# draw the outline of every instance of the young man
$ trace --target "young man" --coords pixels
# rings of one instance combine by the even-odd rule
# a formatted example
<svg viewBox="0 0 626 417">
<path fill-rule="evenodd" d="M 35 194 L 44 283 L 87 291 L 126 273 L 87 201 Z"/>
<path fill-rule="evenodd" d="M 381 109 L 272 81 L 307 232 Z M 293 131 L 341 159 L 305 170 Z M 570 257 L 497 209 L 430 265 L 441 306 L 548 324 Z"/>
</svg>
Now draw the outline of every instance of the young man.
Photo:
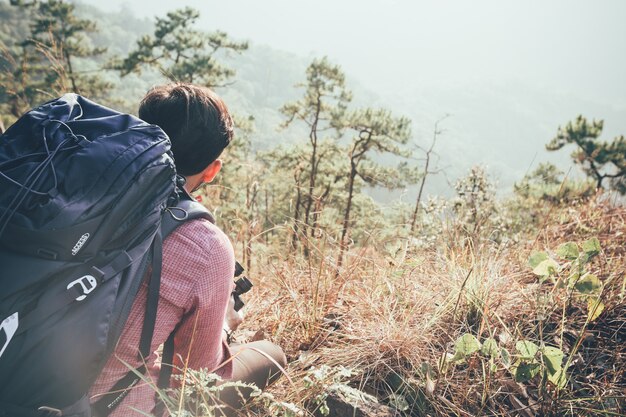
<svg viewBox="0 0 626 417">
<path fill-rule="evenodd" d="M 242 320 L 233 307 L 232 294 L 235 259 L 232 244 L 218 227 L 204 219 L 195 219 L 182 224 L 164 241 L 162 278 L 156 324 L 150 352 L 155 352 L 175 328 L 174 369 L 192 368 L 208 368 L 224 378 L 254 383 L 263 389 L 279 371 L 277 363 L 283 367 L 287 364 L 284 354 L 278 346 L 266 341 L 237 346 L 232 352 L 227 343 L 224 330 L 225 324 L 233 331 Z M 160 126 L 170 138 L 177 171 L 186 179 L 185 188 L 190 193 L 204 183 L 212 181 L 220 170 L 222 163 L 219 156 L 233 138 L 233 121 L 223 101 L 210 89 L 188 84 L 177 83 L 153 88 L 142 100 L 138 116 L 147 122 Z M 90 391 L 91 400 L 93 404 L 129 371 L 128 366 L 139 367 L 143 363 L 138 358 L 138 347 L 143 323 L 147 293 L 147 283 L 143 282 L 115 351 Z M 110 417 L 144 415 L 132 409 L 151 414 L 155 407 L 155 391 L 150 385 L 142 382 L 136 385 L 110 415 Z M 234 389 L 224 389 L 220 399 L 228 405 L 223 410 L 224 415 L 235 415 L 243 400 Z M 153 353 L 146 360 L 149 378 L 156 382 L 159 370 L 154 364 L 158 357 Z"/>
</svg>

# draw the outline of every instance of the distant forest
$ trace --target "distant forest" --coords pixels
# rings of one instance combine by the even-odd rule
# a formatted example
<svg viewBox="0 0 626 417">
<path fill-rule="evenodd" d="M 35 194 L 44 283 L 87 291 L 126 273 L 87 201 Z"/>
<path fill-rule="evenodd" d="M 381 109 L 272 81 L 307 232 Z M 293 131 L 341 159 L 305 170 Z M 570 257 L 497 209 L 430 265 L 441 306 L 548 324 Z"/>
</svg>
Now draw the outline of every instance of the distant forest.
<svg viewBox="0 0 626 417">
<path fill-rule="evenodd" d="M 307 62 L 293 55 L 265 47 L 253 47 L 240 54 L 218 51 L 215 57 L 235 72 L 225 87 L 215 87 L 216 91 L 223 95 L 234 112 L 243 116 L 254 116 L 257 134 L 255 142 L 275 144 L 277 135 L 284 141 L 287 137 L 286 133 L 277 132 L 277 127 L 282 121 L 279 111 L 280 106 L 296 97 L 299 92 L 293 87 L 302 80 Z M 88 31 L 80 31 L 80 47 L 102 53 L 81 56 L 83 51 L 73 57 L 76 72 L 91 75 L 96 72 L 99 79 L 111 86 L 105 91 L 93 91 L 92 98 L 119 110 L 134 113 L 141 98 L 152 85 L 166 82 L 167 78 L 153 68 L 142 68 L 141 74 L 132 73 L 120 78 L 120 73 L 111 68 L 113 61 L 127 55 L 141 37 L 154 31 L 155 21 L 140 19 L 126 12 L 105 12 L 98 8 L 78 3 L 74 11 L 75 18 L 89 20 L 94 26 Z M 30 33 L 28 11 L 11 5 L 4 0 L 0 2 L 0 19 L 3 23 L 0 29 L 0 40 L 4 55 L 3 68 L 11 65 L 8 54 L 29 38 Z M 34 94 L 22 101 L 19 111 L 23 111 L 38 104 L 42 100 L 67 92 L 71 85 L 60 84 Z M 10 80 L 5 77 L 2 81 L 4 86 L 2 119 L 6 126 L 16 116 L 5 110 L 9 95 L 5 92 L 13 82 L 15 87 L 20 87 L 20 78 Z M 271 67 L 262 63 L 271 63 Z"/>
</svg>

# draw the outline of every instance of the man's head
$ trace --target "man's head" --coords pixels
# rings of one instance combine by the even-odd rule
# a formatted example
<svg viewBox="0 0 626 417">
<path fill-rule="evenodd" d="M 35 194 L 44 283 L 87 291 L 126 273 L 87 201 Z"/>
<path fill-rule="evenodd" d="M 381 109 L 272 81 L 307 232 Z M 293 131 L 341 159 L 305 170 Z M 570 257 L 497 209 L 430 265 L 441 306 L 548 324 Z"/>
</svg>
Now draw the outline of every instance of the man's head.
<svg viewBox="0 0 626 417">
<path fill-rule="evenodd" d="M 139 117 L 146 122 L 157 125 L 169 136 L 172 143 L 172 150 L 178 172 L 187 178 L 205 173 L 208 167 L 213 167 L 206 175 L 200 175 L 204 179 L 214 176 L 222 165 L 218 158 L 233 137 L 233 121 L 224 102 L 212 91 L 205 87 L 183 83 L 174 83 L 166 85 L 155 87 L 149 91 L 140 103 L 139 112 Z"/>
</svg>

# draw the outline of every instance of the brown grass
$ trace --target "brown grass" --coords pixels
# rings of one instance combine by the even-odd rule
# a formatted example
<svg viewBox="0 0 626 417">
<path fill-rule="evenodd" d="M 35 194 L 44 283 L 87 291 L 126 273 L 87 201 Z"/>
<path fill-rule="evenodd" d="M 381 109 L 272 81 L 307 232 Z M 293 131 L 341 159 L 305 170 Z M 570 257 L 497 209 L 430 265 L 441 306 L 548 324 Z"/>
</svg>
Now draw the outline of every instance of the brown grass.
<svg viewBox="0 0 626 417">
<path fill-rule="evenodd" d="M 373 248 L 353 251 L 342 274 L 335 280 L 332 257 L 312 256 L 309 261 L 295 260 L 275 255 L 262 263 L 268 265 L 255 274 L 256 294 L 249 302 L 248 328 L 261 328 L 286 350 L 290 363 L 289 371 L 295 387 L 283 381 L 271 389 L 276 398 L 304 407 L 309 397 L 301 379 L 313 365 L 343 366 L 359 371 L 350 384 L 377 396 L 383 403 L 392 392 L 401 393 L 412 407 L 405 415 L 620 415 L 624 413 L 626 354 L 624 288 L 625 276 L 626 210 L 596 198 L 578 206 L 555 209 L 537 233 L 514 245 L 500 246 L 478 239 L 460 240 L 455 236 L 442 234 L 440 244 L 434 250 L 415 250 L 407 247 L 391 258 Z M 581 242 L 592 236 L 598 237 L 604 250 L 589 267 L 606 285 L 602 296 L 607 308 L 595 322 L 587 323 L 586 305 L 548 282 L 540 284 L 527 265 L 528 256 L 534 250 L 552 250 L 567 241 Z M 500 361 L 495 361 L 496 370 L 490 371 L 487 357 L 475 355 L 460 365 L 445 364 L 446 353 L 454 353 L 454 341 L 464 333 L 470 333 L 482 340 L 491 337 L 513 354 L 516 341 L 525 340 L 561 348 L 570 364 L 568 385 L 561 391 L 537 377 L 525 383 L 516 383 L 511 373 Z"/>
</svg>

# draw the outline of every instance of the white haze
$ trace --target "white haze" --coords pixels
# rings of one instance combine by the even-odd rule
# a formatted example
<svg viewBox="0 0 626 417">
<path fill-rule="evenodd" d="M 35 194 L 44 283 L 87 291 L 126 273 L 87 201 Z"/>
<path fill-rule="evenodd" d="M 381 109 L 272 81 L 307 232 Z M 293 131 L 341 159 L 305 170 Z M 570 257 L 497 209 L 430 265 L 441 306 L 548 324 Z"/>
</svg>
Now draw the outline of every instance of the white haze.
<svg viewBox="0 0 626 417">
<path fill-rule="evenodd" d="M 138 16 L 152 18 L 187 4 L 201 11 L 201 27 L 207 30 L 223 29 L 233 38 L 292 52 L 307 59 L 325 55 L 343 68 L 349 79 L 372 92 L 372 104 L 385 106 L 414 119 L 416 140 L 424 145 L 428 140 L 434 121 L 447 113 L 453 113 L 445 122 L 446 131 L 439 149 L 450 176 L 454 179 L 474 163 L 485 163 L 503 186 L 508 187 L 533 165 L 542 160 L 555 160 L 566 171 L 569 164 L 568 151 L 549 155 L 541 148 L 556 132 L 557 127 L 581 113 L 588 117 L 605 119 L 604 140 L 626 132 L 626 1 L 538 0 L 515 1 L 495 0 L 453 1 L 431 0 L 325 0 L 307 1 L 285 0 L 229 0 L 221 1 L 109 0 L 105 3 L 94 0 L 85 1 L 108 11 L 126 8 Z"/>
</svg>

